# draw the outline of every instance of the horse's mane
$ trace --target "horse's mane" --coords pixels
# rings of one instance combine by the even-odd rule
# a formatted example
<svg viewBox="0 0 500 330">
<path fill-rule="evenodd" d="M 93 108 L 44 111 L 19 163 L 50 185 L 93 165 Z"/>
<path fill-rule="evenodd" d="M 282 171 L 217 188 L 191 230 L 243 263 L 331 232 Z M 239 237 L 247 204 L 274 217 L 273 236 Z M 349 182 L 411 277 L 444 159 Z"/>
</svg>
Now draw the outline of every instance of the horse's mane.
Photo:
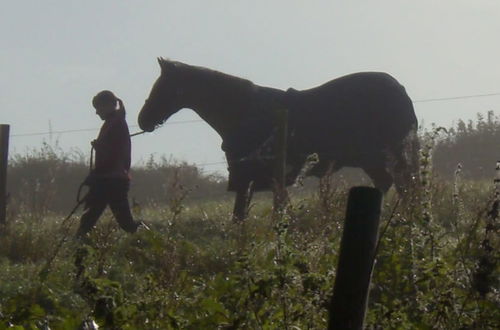
<svg viewBox="0 0 500 330">
<path fill-rule="evenodd" d="M 251 92 L 255 86 L 250 80 L 234 76 L 218 71 L 199 66 L 194 66 L 179 62 L 170 62 L 175 64 L 175 70 L 189 80 L 193 81 L 197 81 L 204 84 L 210 84 L 204 86 L 207 87 L 214 84 L 217 85 L 218 89 L 228 89 L 234 92 L 239 91 L 237 92 L 246 93 Z"/>
</svg>

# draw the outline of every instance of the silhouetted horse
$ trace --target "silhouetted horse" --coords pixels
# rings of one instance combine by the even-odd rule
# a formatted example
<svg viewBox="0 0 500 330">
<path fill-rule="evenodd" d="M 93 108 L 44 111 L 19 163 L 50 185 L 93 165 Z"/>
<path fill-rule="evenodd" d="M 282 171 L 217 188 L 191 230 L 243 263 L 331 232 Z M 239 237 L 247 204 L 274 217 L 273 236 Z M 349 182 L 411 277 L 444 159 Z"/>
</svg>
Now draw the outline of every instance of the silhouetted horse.
<svg viewBox="0 0 500 330">
<path fill-rule="evenodd" d="M 155 83 L 139 115 L 138 121 L 142 130 L 152 131 L 181 108 L 191 108 L 215 130 L 223 140 L 222 147 L 228 162 L 229 177 L 228 190 L 236 192 L 234 219 L 245 219 L 253 190 L 269 190 L 273 183 L 272 147 L 275 129 L 275 109 L 288 109 L 287 185 L 293 183 L 310 154 L 317 153 L 320 160 L 312 169 L 309 174 L 321 177 L 331 169 L 337 170 L 345 166 L 362 168 L 372 180 L 376 187 L 386 192 L 395 180 L 397 190 L 400 194 L 408 187 L 417 171 L 417 158 L 418 142 L 416 134 L 417 122 L 412 103 L 403 86 L 388 74 L 373 72 L 356 73 L 333 80 L 318 87 L 302 91 L 291 89 L 287 91 L 258 86 L 247 80 L 210 70 L 160 58 L 161 74 Z"/>
</svg>

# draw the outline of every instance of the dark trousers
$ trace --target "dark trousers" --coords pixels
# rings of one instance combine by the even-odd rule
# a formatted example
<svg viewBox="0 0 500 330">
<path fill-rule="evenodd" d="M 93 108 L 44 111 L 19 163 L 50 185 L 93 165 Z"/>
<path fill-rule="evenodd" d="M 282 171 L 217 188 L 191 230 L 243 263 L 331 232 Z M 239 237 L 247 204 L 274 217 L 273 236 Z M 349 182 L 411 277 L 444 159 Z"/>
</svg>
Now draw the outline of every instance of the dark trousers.
<svg viewBox="0 0 500 330">
<path fill-rule="evenodd" d="M 85 200 L 85 209 L 80 221 L 80 225 L 77 232 L 77 237 L 81 237 L 88 233 L 95 225 L 107 206 L 109 206 L 114 216 L 121 228 L 128 232 L 132 233 L 137 231 L 138 223 L 134 221 L 130 209 L 128 200 L 129 182 L 127 179 L 108 178 L 100 178 L 93 180 L 89 187 L 89 192 Z"/>
</svg>

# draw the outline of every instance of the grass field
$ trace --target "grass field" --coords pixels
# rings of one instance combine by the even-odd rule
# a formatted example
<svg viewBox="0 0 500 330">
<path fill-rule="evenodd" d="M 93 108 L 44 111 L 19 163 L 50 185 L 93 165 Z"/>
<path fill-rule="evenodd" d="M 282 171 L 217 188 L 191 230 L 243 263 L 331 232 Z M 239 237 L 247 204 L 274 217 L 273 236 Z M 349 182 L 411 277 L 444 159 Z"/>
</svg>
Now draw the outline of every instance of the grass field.
<svg viewBox="0 0 500 330">
<path fill-rule="evenodd" d="M 340 183 L 324 181 L 319 190 L 294 193 L 286 215 L 273 221 L 270 200 L 264 197 L 256 199 L 249 219 L 241 226 L 230 222 L 232 200 L 189 203 L 181 199 L 169 205 L 146 205 L 134 208 L 135 216 L 149 221 L 153 230 L 130 235 L 120 231 L 108 212 L 101 220 L 87 245 L 72 240 L 78 217 L 62 225 L 63 216 L 20 212 L 11 219 L 0 239 L 0 328 L 27 329 L 92 329 L 97 324 L 106 329 L 325 329 L 328 319 L 327 308 L 332 292 L 348 189 Z M 499 254 L 499 223 L 493 182 L 465 181 L 446 182 L 428 177 L 423 187 L 416 192 L 413 203 L 402 204 L 391 191 L 384 199 L 379 248 L 372 280 L 366 324 L 367 329 L 500 329 Z"/>
</svg>

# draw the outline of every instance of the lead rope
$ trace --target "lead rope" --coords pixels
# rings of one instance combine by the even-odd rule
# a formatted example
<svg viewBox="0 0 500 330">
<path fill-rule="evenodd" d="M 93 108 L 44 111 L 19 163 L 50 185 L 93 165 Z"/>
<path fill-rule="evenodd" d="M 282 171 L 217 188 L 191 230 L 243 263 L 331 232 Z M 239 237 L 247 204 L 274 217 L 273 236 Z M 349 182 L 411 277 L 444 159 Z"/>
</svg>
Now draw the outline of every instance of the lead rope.
<svg viewBox="0 0 500 330">
<path fill-rule="evenodd" d="M 69 230 L 65 230 L 63 237 L 59 241 L 56 246 L 51 256 L 47 260 L 44 266 L 40 271 L 38 275 L 41 281 L 44 282 L 48 275 L 49 275 L 52 264 L 59 252 L 62 246 L 67 239 Z M 64 229 L 67 222 L 73 215 L 80 206 L 84 203 L 88 196 L 88 192 L 81 198 L 81 192 L 86 183 L 84 180 L 80 185 L 78 189 L 76 200 L 77 203 L 65 219 L 61 223 L 61 227 Z M 94 157 L 95 149 L 93 145 L 91 148 L 89 166 L 89 176 L 92 172 L 94 167 Z M 131 137 L 145 133 L 145 131 L 141 131 L 130 135 Z"/>
<path fill-rule="evenodd" d="M 86 183 L 85 181 L 80 184 L 80 185 L 78 189 L 76 201 L 77 203 L 70 213 L 69 214 L 63 221 L 60 226 L 62 226 L 67 222 L 78 208 L 86 199 L 88 195 L 88 191 L 82 199 L 81 197 L 81 192 Z M 94 165 L 94 159 L 95 149 L 93 145 L 92 145 L 90 154 L 89 171 L 89 175 L 92 173 Z M 132 137 L 146 133 L 146 131 L 140 131 L 129 135 L 129 137 Z"/>
<path fill-rule="evenodd" d="M 128 135 L 131 137 L 132 137 L 146 133 L 146 131 L 141 131 Z"/>
<path fill-rule="evenodd" d="M 88 195 L 88 191 L 82 199 L 81 197 L 81 192 L 86 183 L 85 181 L 80 184 L 80 185 L 78 189 L 76 201 L 77 203 L 70 213 L 63 221 L 61 225 L 63 226 L 68 219 L 74 214 L 78 208 L 86 199 Z M 93 145 L 92 145 L 90 154 L 89 171 L 89 175 L 92 173 L 94 165 L 94 159 L 95 149 Z M 146 133 L 146 131 L 140 131 L 129 135 L 129 137 L 132 137 Z"/>
<path fill-rule="evenodd" d="M 86 180 L 80 184 L 78 190 L 76 200 L 77 203 L 65 219 L 61 223 L 61 228 L 63 228 L 64 232 L 62 237 L 57 244 L 51 256 L 47 260 L 44 266 L 40 271 L 38 275 L 42 283 L 47 277 L 49 275 L 52 264 L 59 252 L 62 246 L 67 239 L 69 230 L 64 226 L 67 222 L 86 199 L 88 195 L 88 191 L 82 199 L 81 196 L 82 187 L 86 185 Z M 94 148 L 92 145 L 91 150 L 89 169 L 89 175 L 93 169 Z"/>
<path fill-rule="evenodd" d="M 66 218 L 65 218 L 61 224 L 61 226 L 65 226 L 64 225 L 71 217 L 76 211 L 79 207 L 86 199 L 88 195 L 88 191 L 83 197 L 82 199 L 81 194 L 82 188 L 86 185 L 85 181 L 80 184 L 80 185 L 78 189 L 76 201 L 77 203 Z M 89 169 L 89 175 L 91 174 L 94 168 L 94 159 L 95 149 L 93 145 L 91 148 L 90 156 Z M 146 131 L 141 131 L 128 135 L 131 137 L 146 133 Z"/>
</svg>

